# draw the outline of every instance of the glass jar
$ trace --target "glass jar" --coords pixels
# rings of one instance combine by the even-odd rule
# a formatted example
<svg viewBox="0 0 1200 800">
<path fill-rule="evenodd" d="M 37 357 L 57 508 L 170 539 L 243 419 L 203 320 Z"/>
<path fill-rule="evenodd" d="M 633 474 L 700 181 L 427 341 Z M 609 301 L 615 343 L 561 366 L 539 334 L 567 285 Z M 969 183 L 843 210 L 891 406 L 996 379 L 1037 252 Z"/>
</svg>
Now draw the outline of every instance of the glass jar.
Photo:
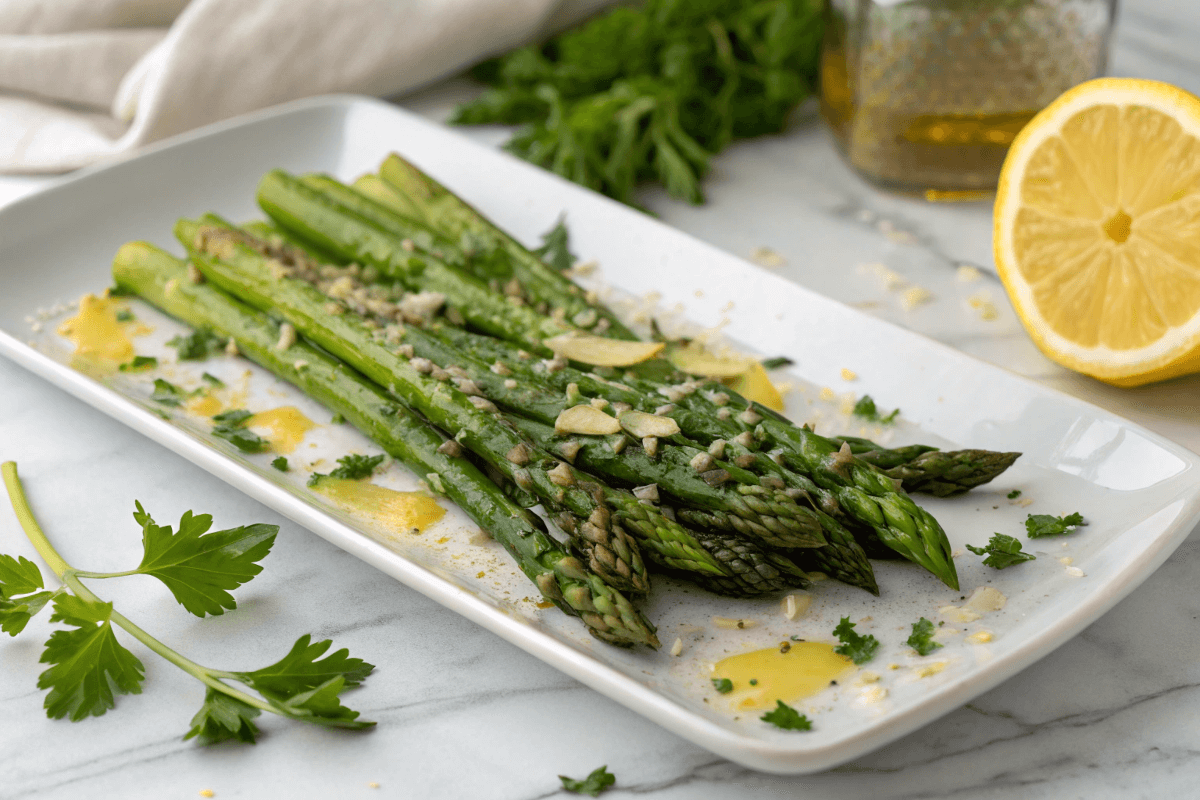
<svg viewBox="0 0 1200 800">
<path fill-rule="evenodd" d="M 826 23 L 821 65 L 822 112 L 845 158 L 864 177 L 885 188 L 922 194 L 931 200 L 970 199 L 994 189 L 1005 154 L 1017 133 L 1037 112 L 1064 91 L 1103 72 L 1118 0 L 825 0 Z"/>
</svg>

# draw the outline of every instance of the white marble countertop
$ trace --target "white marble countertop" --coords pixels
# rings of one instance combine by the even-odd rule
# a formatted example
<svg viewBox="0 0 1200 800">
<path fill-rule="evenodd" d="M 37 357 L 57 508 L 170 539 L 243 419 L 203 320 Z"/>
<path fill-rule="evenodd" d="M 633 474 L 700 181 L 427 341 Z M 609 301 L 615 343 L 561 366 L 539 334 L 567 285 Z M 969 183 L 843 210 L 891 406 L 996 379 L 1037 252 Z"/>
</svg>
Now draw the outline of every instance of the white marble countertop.
<svg viewBox="0 0 1200 800">
<path fill-rule="evenodd" d="M 219 798 L 436 797 L 539 798 L 559 794 L 558 773 L 579 777 L 606 763 L 619 782 L 605 797 L 746 798 L 765 795 L 813 798 L 1111 798 L 1192 796 L 1200 776 L 1200 645 L 1195 634 L 1200 608 L 1193 585 L 1200 553 L 1193 535 L 1156 574 L 1102 619 L 1033 667 L 953 713 L 884 749 L 828 773 L 790 778 L 755 774 L 682 741 L 299 528 L 186 461 L 7 361 L 0 360 L 0 460 L 18 460 L 32 501 L 48 531 L 128 525 L 133 498 L 148 500 L 163 518 L 193 507 L 233 524 L 255 520 L 283 526 L 264 573 L 241 592 L 239 613 L 199 623 L 164 614 L 155 628 L 210 663 L 261 662 L 255 631 L 312 632 L 380 665 L 350 703 L 380 724 L 372 733 L 356 736 L 268 719 L 257 747 L 202 747 L 179 739 L 200 698 L 193 680 L 149 657 L 144 695 L 120 698 L 117 710 L 79 724 L 46 720 L 36 682 L 40 649 L 36 635 L 0 642 L 0 798 L 188 798 L 208 788 Z M 1059 369 L 1033 348 L 990 272 L 973 284 L 955 277 L 962 263 L 991 269 L 990 205 L 945 206 L 880 194 L 843 166 L 810 111 L 785 135 L 740 144 L 716 160 L 707 206 L 692 208 L 654 196 L 646 201 L 665 221 L 738 255 L 766 245 L 785 256 L 785 276 L 987 361 L 1106 407 L 1200 452 L 1200 376 L 1135 390 L 1117 390 Z M 1124 4 L 1110 72 L 1161 79 L 1200 93 L 1200 10 L 1189 0 L 1132 0 Z M 909 311 L 864 264 L 883 263 L 935 296 L 933 301 Z M 454 80 L 401 102 L 437 120 L 473 88 Z M 9 511 L 0 508 L 0 551 L 33 556 Z M 0 205 L 45 183 L 44 178 L 0 177 Z M 110 595 L 142 617 L 159 601 L 113 585 Z M 989 292 L 1000 314 L 985 321 L 967 298 Z M 466 130 L 481 141 L 500 142 L 501 131 Z"/>
</svg>

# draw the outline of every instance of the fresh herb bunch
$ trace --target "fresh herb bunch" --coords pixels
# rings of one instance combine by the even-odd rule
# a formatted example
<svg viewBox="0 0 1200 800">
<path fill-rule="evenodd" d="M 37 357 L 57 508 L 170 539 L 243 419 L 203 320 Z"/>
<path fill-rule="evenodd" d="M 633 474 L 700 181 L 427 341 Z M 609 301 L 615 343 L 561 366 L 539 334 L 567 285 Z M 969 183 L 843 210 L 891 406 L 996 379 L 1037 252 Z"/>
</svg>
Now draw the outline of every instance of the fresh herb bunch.
<svg viewBox="0 0 1200 800">
<path fill-rule="evenodd" d="M 50 621 L 67 626 L 50 634 L 41 661 L 51 665 L 39 676 L 38 687 L 49 690 L 44 704 L 49 718 L 79 720 L 103 714 L 115 705 L 115 694 L 139 694 L 146 670 L 140 660 L 117 639 L 114 625 L 207 686 L 205 699 L 184 739 L 197 737 L 210 742 L 232 740 L 254 743 L 259 732 L 253 720 L 264 711 L 324 726 L 359 729 L 375 725 L 340 703 L 341 692 L 360 684 L 375 667 L 341 650 L 326 655 L 331 641 L 312 642 L 310 635 L 301 636 L 282 660 L 258 670 L 233 672 L 202 666 L 165 645 L 96 596 L 80 581 L 148 574 L 163 582 L 186 611 L 200 617 L 222 614 L 237 607 L 230 592 L 262 572 L 258 563 L 269 553 L 279 527 L 260 523 L 211 533 L 212 517 L 185 512 L 176 530 L 156 523 L 138 502 L 133 517 L 142 529 L 144 556 L 137 568 L 126 572 L 100 573 L 81 571 L 67 564 L 52 546 L 32 514 L 13 462 L 0 467 L 16 515 L 32 544 L 63 584 L 47 591 L 40 568 L 27 559 L 0 554 L 0 630 L 16 637 L 47 604 L 53 608 Z"/>
<path fill-rule="evenodd" d="M 704 201 L 700 183 L 711 157 L 735 139 L 779 132 L 791 110 L 814 91 L 822 30 L 821 0 L 649 0 L 639 8 L 618 8 L 540 46 L 529 46 L 477 66 L 473 74 L 493 87 L 475 101 L 459 107 L 451 121 L 457 124 L 523 124 L 506 145 L 510 152 L 623 202 L 632 203 L 634 187 L 641 180 L 656 180 L 674 197 L 698 204 Z"/>
</svg>

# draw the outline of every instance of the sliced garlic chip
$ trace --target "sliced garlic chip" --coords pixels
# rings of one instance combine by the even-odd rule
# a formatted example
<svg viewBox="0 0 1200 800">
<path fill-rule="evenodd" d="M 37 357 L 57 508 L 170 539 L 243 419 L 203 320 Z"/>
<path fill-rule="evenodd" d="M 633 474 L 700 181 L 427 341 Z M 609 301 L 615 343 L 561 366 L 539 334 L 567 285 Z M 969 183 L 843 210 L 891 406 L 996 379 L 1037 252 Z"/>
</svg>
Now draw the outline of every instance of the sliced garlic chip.
<svg viewBox="0 0 1200 800">
<path fill-rule="evenodd" d="M 617 419 L 590 405 L 576 405 L 561 412 L 555 420 L 555 431 L 559 434 L 572 434 L 605 435 L 617 433 L 621 430 L 621 424 Z"/>
<path fill-rule="evenodd" d="M 556 354 L 571 360 L 595 366 L 621 367 L 637 364 L 652 358 L 664 349 L 665 343 L 619 340 L 596 336 L 571 333 L 546 339 L 543 343 Z"/>
<path fill-rule="evenodd" d="M 630 410 L 619 415 L 619 426 L 636 438 L 641 439 L 649 437 L 668 437 L 680 433 L 680 428 L 677 422 L 672 418 Z"/>
<path fill-rule="evenodd" d="M 739 376 L 746 372 L 753 363 L 753 359 L 742 356 L 720 357 L 694 344 L 672 346 L 666 355 L 673 365 L 683 372 L 693 375 L 720 378 L 730 378 Z"/>
</svg>

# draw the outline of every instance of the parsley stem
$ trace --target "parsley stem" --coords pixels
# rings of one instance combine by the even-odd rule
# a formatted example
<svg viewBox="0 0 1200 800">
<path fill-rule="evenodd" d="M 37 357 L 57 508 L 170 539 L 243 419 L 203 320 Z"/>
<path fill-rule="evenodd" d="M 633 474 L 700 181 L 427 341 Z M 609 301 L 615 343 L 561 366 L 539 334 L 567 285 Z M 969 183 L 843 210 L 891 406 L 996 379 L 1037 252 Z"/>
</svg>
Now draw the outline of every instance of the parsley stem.
<svg viewBox="0 0 1200 800">
<path fill-rule="evenodd" d="M 122 574 L 137 574 L 136 570 L 129 573 L 87 573 L 76 570 L 65 561 L 52 545 L 34 516 L 23 489 L 15 462 L 9 461 L 0 465 L 0 470 L 15 514 L 30 542 L 47 565 L 77 597 L 91 603 L 104 602 L 79 581 L 80 577 L 111 577 Z M 216 690 L 257 708 L 274 713 L 280 713 L 278 709 L 258 698 L 229 686 L 217 677 L 236 677 L 233 673 L 211 670 L 188 659 L 155 638 L 117 611 L 111 610 L 109 619 L 151 650 L 202 682 Z"/>
</svg>

